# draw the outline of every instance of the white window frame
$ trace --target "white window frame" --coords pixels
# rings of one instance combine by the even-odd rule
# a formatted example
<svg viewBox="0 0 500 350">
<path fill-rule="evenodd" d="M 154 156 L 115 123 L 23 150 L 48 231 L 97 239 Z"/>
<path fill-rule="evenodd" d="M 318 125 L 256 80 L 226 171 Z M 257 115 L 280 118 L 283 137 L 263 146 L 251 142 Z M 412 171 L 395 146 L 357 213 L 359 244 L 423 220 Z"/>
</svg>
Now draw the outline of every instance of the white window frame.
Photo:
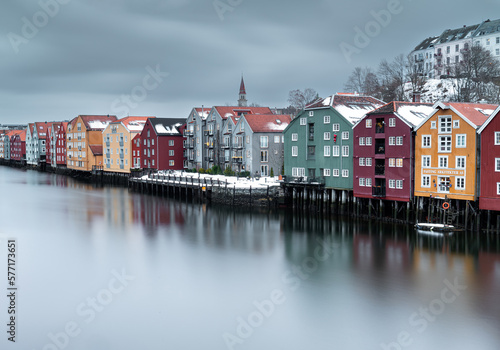
<svg viewBox="0 0 500 350">
<path fill-rule="evenodd" d="M 365 160 L 366 167 L 367 166 L 372 166 L 372 159 L 371 157 L 367 157 Z"/>
<path fill-rule="evenodd" d="M 307 118 L 305 117 L 301 117 L 300 120 L 300 125 L 306 125 L 307 123 Z"/>
<path fill-rule="evenodd" d="M 360 137 L 359 140 L 359 144 L 360 146 L 364 146 L 365 144 L 365 137 Z"/>
<path fill-rule="evenodd" d="M 324 140 L 327 141 L 331 139 L 331 133 L 329 132 L 324 132 Z"/>
<path fill-rule="evenodd" d="M 372 185 L 372 178 L 366 178 L 365 183 L 365 184 L 367 187 L 371 187 Z"/>
<path fill-rule="evenodd" d="M 455 168 L 458 169 L 465 169 L 466 167 L 466 157 L 464 156 L 456 156 L 455 159 Z M 459 163 L 463 163 L 463 166 L 459 166 L 462 165 Z"/>
<path fill-rule="evenodd" d="M 314 111 L 309 111 L 309 114 L 307 114 L 311 117 L 315 116 L 314 115 Z"/>
<path fill-rule="evenodd" d="M 466 185 L 465 181 L 465 177 L 461 176 L 456 176 L 455 179 L 455 190 L 465 190 Z M 459 186 L 459 182 L 463 182 L 463 186 Z"/>
<path fill-rule="evenodd" d="M 403 180 L 396 180 L 396 189 L 403 189 Z"/>
<path fill-rule="evenodd" d="M 500 132 L 494 132 L 494 144 L 496 145 L 500 145 Z"/>
<path fill-rule="evenodd" d="M 338 123 L 334 123 L 332 127 L 332 131 L 336 132 L 340 131 L 340 124 Z"/>
<path fill-rule="evenodd" d="M 389 127 L 395 127 L 396 125 L 396 118 L 389 118 Z"/>
<path fill-rule="evenodd" d="M 455 129 L 460 128 L 460 125 L 459 120 L 454 120 L 452 121 L 453 125 L 454 130 Z"/>
<path fill-rule="evenodd" d="M 458 148 L 466 148 L 467 143 L 466 138 L 467 135 L 465 134 L 456 134 L 456 142 L 455 147 Z M 459 145 L 459 139 L 462 138 L 463 136 L 464 143 L 463 145 Z"/>
<path fill-rule="evenodd" d="M 324 157 L 330 157 L 331 155 L 331 147 L 329 145 L 325 145 L 324 148 Z"/>
<path fill-rule="evenodd" d="M 365 142 L 366 142 L 366 146 L 371 146 L 372 144 L 372 137 L 366 137 Z"/>
<path fill-rule="evenodd" d="M 349 157 L 349 147 L 347 144 L 346 146 L 342 146 L 342 157 Z"/>
<path fill-rule="evenodd" d="M 394 158 L 389 158 L 388 166 L 391 167 L 395 167 L 396 161 L 396 159 Z"/>
<path fill-rule="evenodd" d="M 433 129 L 437 129 L 437 125 L 436 121 L 431 121 L 431 127 L 429 128 Z"/>
<path fill-rule="evenodd" d="M 389 137 L 388 141 L 388 145 L 395 145 L 395 138 L 396 137 L 392 136 L 390 137 Z"/>
<path fill-rule="evenodd" d="M 443 116 L 439 116 L 439 126 L 438 133 L 441 134 L 450 134 L 452 131 L 452 116 L 450 115 L 441 115 Z"/>
<path fill-rule="evenodd" d="M 497 182 L 497 195 L 500 195 L 500 182 Z"/>
<path fill-rule="evenodd" d="M 450 153 L 452 150 L 452 136 L 450 135 L 441 135 L 443 136 L 438 136 L 438 153 Z M 447 146 L 443 151 L 442 147 L 443 139 L 450 140 L 445 142 L 447 143 L 444 145 Z"/>
<path fill-rule="evenodd" d="M 359 160 L 359 166 L 365 166 L 365 159 L 364 157 L 360 157 Z"/>
<path fill-rule="evenodd" d="M 431 148 L 431 135 L 422 135 L 422 148 Z M 426 144 L 427 142 L 428 140 L 428 144 Z"/>
<path fill-rule="evenodd" d="M 438 168 L 442 168 L 447 169 L 448 167 L 448 156 L 438 156 Z"/>
<path fill-rule="evenodd" d="M 495 172 L 500 172 L 500 158 L 495 158 Z"/>
<path fill-rule="evenodd" d="M 339 157 L 340 155 L 340 146 L 336 145 L 332 146 L 332 156 L 335 157 Z"/>
<path fill-rule="evenodd" d="M 404 158 L 396 158 L 396 167 L 403 167 L 404 162 L 403 159 Z"/>
<path fill-rule="evenodd" d="M 364 187 L 365 185 L 365 178 L 359 178 L 359 185 L 360 187 Z"/>
<path fill-rule="evenodd" d="M 347 131 L 343 131 L 342 134 L 342 140 L 349 140 L 349 132 Z"/>
<path fill-rule="evenodd" d="M 298 146 L 292 146 L 291 151 L 292 157 L 297 157 L 298 155 Z"/>
<path fill-rule="evenodd" d="M 429 155 L 422 155 L 422 168 L 430 168 L 431 166 L 431 156 Z"/>
<path fill-rule="evenodd" d="M 388 182 L 388 187 L 392 189 L 396 188 L 395 187 L 395 183 L 397 182 L 393 179 L 389 179 Z"/>
<path fill-rule="evenodd" d="M 330 177 L 330 170 L 329 168 L 325 168 L 324 170 L 323 168 L 323 176 L 328 177 Z"/>
<path fill-rule="evenodd" d="M 349 170 L 347 169 L 342 169 L 342 177 L 347 178 L 349 177 Z"/>
<path fill-rule="evenodd" d="M 292 142 L 298 141 L 298 133 L 292 133 L 291 136 L 291 141 L 294 141 Z"/>
<path fill-rule="evenodd" d="M 372 119 L 366 119 L 365 124 L 366 128 L 372 128 Z"/>
<path fill-rule="evenodd" d="M 397 138 L 396 136 L 396 145 L 403 145 L 403 138 L 402 136 L 398 136 Z"/>
<path fill-rule="evenodd" d="M 426 188 L 430 188 L 431 186 L 431 181 L 430 183 L 431 178 L 430 175 L 422 175 L 421 186 L 421 187 Z"/>
<path fill-rule="evenodd" d="M 329 115 L 325 115 L 324 118 L 324 124 L 329 124 L 330 122 L 330 117 Z"/>
<path fill-rule="evenodd" d="M 339 177 L 339 169 L 333 169 L 332 172 L 332 176 L 337 177 Z"/>
</svg>

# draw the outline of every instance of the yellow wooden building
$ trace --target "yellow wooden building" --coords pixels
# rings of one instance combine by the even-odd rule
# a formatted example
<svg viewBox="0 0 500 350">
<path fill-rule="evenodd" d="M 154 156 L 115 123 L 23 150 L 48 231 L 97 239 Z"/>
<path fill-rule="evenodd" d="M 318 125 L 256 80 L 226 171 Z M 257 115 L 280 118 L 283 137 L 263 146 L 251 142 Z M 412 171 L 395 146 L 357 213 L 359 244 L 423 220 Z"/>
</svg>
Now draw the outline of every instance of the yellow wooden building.
<svg viewBox="0 0 500 350">
<path fill-rule="evenodd" d="M 439 102 L 434 105 L 434 111 L 416 128 L 415 149 L 415 196 L 467 200 L 475 201 L 478 195 L 477 180 L 478 172 L 477 129 L 482 125 L 497 106 L 485 104 Z"/>
<path fill-rule="evenodd" d="M 69 169 L 84 171 L 92 171 L 93 166 L 103 166 L 103 142 L 102 131 L 107 127 L 110 122 L 116 121 L 116 116 L 102 115 L 79 115 L 68 124 L 68 129 L 66 135 L 67 167 Z"/>
<path fill-rule="evenodd" d="M 104 167 L 104 171 L 109 172 L 130 173 L 130 168 L 139 167 L 140 164 L 137 165 L 133 164 L 133 160 L 132 139 L 141 132 L 148 118 L 155 118 L 153 117 L 134 117 L 130 116 L 115 121 L 109 124 L 104 130 L 102 134 L 103 140 L 103 152 L 104 156 L 103 161 Z"/>
</svg>

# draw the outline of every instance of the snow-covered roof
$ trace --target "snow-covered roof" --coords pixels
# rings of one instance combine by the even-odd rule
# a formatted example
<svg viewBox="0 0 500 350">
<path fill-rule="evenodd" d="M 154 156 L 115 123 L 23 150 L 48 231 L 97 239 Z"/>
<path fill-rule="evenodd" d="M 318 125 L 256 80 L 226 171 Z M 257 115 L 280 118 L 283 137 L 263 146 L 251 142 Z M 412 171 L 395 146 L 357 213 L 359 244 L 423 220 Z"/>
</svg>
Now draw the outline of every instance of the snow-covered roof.
<svg viewBox="0 0 500 350">
<path fill-rule="evenodd" d="M 254 133 L 261 132 L 281 132 L 288 126 L 291 121 L 291 116 L 289 115 L 261 114 L 263 115 L 254 114 L 244 115 L 244 117 L 250 127 Z"/>
<path fill-rule="evenodd" d="M 172 125 L 156 124 L 155 127 L 156 132 L 160 134 L 177 134 L 179 133 L 178 128 L 183 124 L 177 123 Z"/>
<path fill-rule="evenodd" d="M 174 118 L 151 118 L 147 119 L 154 129 L 157 135 L 181 135 L 179 129 L 182 125 L 186 123 L 186 119 Z"/>
<path fill-rule="evenodd" d="M 428 116 L 432 113 L 434 109 L 433 110 L 432 104 L 422 104 L 413 103 L 409 104 L 400 104 L 395 112 L 413 126 L 417 126 Z"/>
</svg>

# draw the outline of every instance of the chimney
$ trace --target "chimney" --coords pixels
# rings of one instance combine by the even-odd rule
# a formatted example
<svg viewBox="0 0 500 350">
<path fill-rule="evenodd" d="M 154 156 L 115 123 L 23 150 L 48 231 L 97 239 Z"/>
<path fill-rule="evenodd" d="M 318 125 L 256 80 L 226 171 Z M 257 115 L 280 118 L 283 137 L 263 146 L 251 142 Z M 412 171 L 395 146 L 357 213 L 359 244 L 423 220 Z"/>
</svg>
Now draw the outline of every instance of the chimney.
<svg viewBox="0 0 500 350">
<path fill-rule="evenodd" d="M 420 103 L 421 101 L 421 93 L 416 91 L 412 93 L 414 94 L 413 95 L 412 102 L 416 103 Z"/>
</svg>

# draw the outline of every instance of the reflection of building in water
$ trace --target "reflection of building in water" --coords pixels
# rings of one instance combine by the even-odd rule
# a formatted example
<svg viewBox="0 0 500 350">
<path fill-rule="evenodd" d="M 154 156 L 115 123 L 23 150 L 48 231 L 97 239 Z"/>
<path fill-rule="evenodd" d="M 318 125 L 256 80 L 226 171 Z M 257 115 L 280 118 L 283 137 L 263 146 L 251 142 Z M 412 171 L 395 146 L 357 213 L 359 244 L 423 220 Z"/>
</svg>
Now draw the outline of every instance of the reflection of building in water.
<svg viewBox="0 0 500 350">
<path fill-rule="evenodd" d="M 119 227 L 126 227 L 130 226 L 133 222 L 133 207 L 132 203 L 131 196 L 125 189 L 121 188 L 108 187 L 103 190 L 104 194 L 104 210 L 107 221 L 112 224 Z"/>
<path fill-rule="evenodd" d="M 173 223 L 180 225 L 184 225 L 184 217 L 185 205 L 182 203 L 154 196 L 133 194 L 131 198 L 133 213 L 133 221 L 144 225 L 148 230 L 153 229 L 155 232 L 159 226 L 165 225 L 169 225 Z"/>
</svg>

